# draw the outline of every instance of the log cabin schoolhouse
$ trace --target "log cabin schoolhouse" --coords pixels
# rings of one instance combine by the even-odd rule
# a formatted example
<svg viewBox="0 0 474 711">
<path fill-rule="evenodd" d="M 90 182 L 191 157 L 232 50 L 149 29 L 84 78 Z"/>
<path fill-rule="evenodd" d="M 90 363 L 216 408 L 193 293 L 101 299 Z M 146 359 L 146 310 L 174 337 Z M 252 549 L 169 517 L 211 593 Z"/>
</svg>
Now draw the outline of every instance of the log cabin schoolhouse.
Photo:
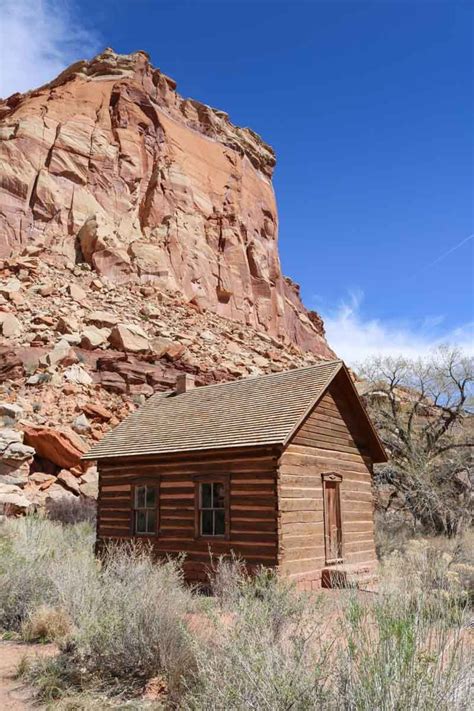
<svg viewBox="0 0 474 711">
<path fill-rule="evenodd" d="M 377 564 L 374 544 L 372 470 L 374 463 L 386 461 L 386 454 L 357 393 L 344 362 L 337 360 L 303 368 L 196 388 L 192 375 L 179 375 L 175 391 L 156 394 L 91 449 L 84 458 L 97 461 L 99 473 L 98 519 L 97 530 L 99 548 L 106 541 L 138 537 L 150 540 L 158 556 L 185 554 L 184 571 L 188 581 L 206 583 L 211 556 L 234 553 L 245 561 L 250 572 L 263 565 L 274 568 L 306 589 L 364 580 Z"/>
</svg>

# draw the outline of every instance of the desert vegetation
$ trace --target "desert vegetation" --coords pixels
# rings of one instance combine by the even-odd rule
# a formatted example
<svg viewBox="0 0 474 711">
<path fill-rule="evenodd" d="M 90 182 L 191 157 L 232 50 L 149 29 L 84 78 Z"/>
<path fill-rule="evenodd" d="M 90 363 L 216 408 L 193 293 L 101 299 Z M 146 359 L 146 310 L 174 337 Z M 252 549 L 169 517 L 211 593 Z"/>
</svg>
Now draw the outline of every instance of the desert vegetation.
<svg viewBox="0 0 474 711">
<path fill-rule="evenodd" d="M 5 520 L 0 529 L 0 627 L 5 637 L 56 642 L 58 655 L 21 666 L 20 672 L 33 685 L 40 699 L 56 709 L 78 709 L 118 707 L 197 710 L 212 709 L 468 709 L 470 651 L 467 625 L 473 590 L 472 541 L 461 537 L 412 540 L 382 561 L 378 594 L 347 590 L 309 596 L 298 591 L 265 569 L 250 580 L 240 560 L 210 561 L 209 574 L 213 596 L 204 596 L 184 585 L 179 561 L 153 562 L 147 550 L 133 545 L 110 548 L 100 562 L 93 556 L 94 533 L 90 523 L 63 524 L 38 517 Z"/>
</svg>

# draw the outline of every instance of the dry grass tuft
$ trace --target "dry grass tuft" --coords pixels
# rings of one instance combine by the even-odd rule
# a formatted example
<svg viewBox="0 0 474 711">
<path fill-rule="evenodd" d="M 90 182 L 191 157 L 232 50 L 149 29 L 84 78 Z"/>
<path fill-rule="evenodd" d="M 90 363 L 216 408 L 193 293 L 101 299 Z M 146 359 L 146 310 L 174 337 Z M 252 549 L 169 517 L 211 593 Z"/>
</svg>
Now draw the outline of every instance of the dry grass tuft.
<svg viewBox="0 0 474 711">
<path fill-rule="evenodd" d="M 22 625 L 21 634 L 25 641 L 58 642 L 62 641 L 71 633 L 73 628 L 71 619 L 67 612 L 63 609 L 46 605 L 39 605 L 29 616 Z"/>
</svg>

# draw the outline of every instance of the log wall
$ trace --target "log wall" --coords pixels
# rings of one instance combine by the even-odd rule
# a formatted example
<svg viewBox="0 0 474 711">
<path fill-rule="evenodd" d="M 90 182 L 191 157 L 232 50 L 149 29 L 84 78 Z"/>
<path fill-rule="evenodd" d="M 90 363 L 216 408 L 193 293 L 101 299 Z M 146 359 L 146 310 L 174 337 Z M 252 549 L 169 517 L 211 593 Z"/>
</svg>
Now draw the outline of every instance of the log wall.
<svg viewBox="0 0 474 711">
<path fill-rule="evenodd" d="M 112 461 L 106 460 L 99 461 L 98 544 L 106 540 L 124 540 L 132 536 L 132 485 L 142 483 L 157 483 L 159 496 L 159 526 L 156 536 L 139 536 L 151 541 L 157 555 L 186 553 L 184 568 L 187 579 L 195 581 L 205 581 L 211 553 L 217 555 L 234 552 L 246 560 L 250 570 L 259 565 L 275 566 L 277 562 L 277 524 L 276 469 L 279 453 L 261 448 L 257 450 L 235 451 L 231 450 L 195 455 Z M 195 536 L 195 482 L 197 477 L 212 474 L 228 476 L 230 505 L 229 534 L 228 541 L 221 538 L 200 538 Z"/>
<path fill-rule="evenodd" d="M 315 408 L 298 430 L 280 458 L 278 470 L 278 497 L 279 505 L 278 518 L 279 546 L 278 563 L 280 571 L 299 582 L 302 587 L 315 588 L 321 585 L 321 570 L 325 567 L 324 520 L 322 474 L 332 472 L 342 476 L 341 489 L 341 504 L 344 564 L 375 562 L 371 460 L 365 452 L 363 438 L 358 439 L 359 423 L 351 421 L 352 415 L 342 387 L 335 380 Z"/>
</svg>

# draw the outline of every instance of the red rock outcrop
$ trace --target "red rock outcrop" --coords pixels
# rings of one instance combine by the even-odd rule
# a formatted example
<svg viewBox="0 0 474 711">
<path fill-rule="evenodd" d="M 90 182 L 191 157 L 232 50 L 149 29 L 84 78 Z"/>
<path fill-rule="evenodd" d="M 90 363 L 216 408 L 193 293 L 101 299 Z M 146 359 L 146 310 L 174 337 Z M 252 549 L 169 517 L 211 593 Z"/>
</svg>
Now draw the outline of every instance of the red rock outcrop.
<svg viewBox="0 0 474 711">
<path fill-rule="evenodd" d="M 167 292 L 180 293 L 198 309 L 205 309 L 292 343 L 323 357 L 331 357 L 320 318 L 303 307 L 296 284 L 282 276 L 277 246 L 278 220 L 271 178 L 275 160 L 274 152 L 251 129 L 234 127 L 226 113 L 178 95 L 175 82 L 151 65 L 145 51 L 125 56 L 108 49 L 92 60 L 75 63 L 49 84 L 23 95 L 16 94 L 0 103 L 0 256 L 8 258 L 34 248 L 53 250 L 62 264 L 86 261 L 101 275 L 116 283 L 150 282 Z"/>
<path fill-rule="evenodd" d="M 31 426 L 24 425 L 24 443 L 29 446 L 34 448 L 36 452 L 39 456 L 52 462 L 59 467 L 70 468 L 80 465 L 80 461 L 83 454 L 88 450 L 88 446 L 84 442 L 76 433 L 69 428 L 58 428 Z"/>
</svg>

